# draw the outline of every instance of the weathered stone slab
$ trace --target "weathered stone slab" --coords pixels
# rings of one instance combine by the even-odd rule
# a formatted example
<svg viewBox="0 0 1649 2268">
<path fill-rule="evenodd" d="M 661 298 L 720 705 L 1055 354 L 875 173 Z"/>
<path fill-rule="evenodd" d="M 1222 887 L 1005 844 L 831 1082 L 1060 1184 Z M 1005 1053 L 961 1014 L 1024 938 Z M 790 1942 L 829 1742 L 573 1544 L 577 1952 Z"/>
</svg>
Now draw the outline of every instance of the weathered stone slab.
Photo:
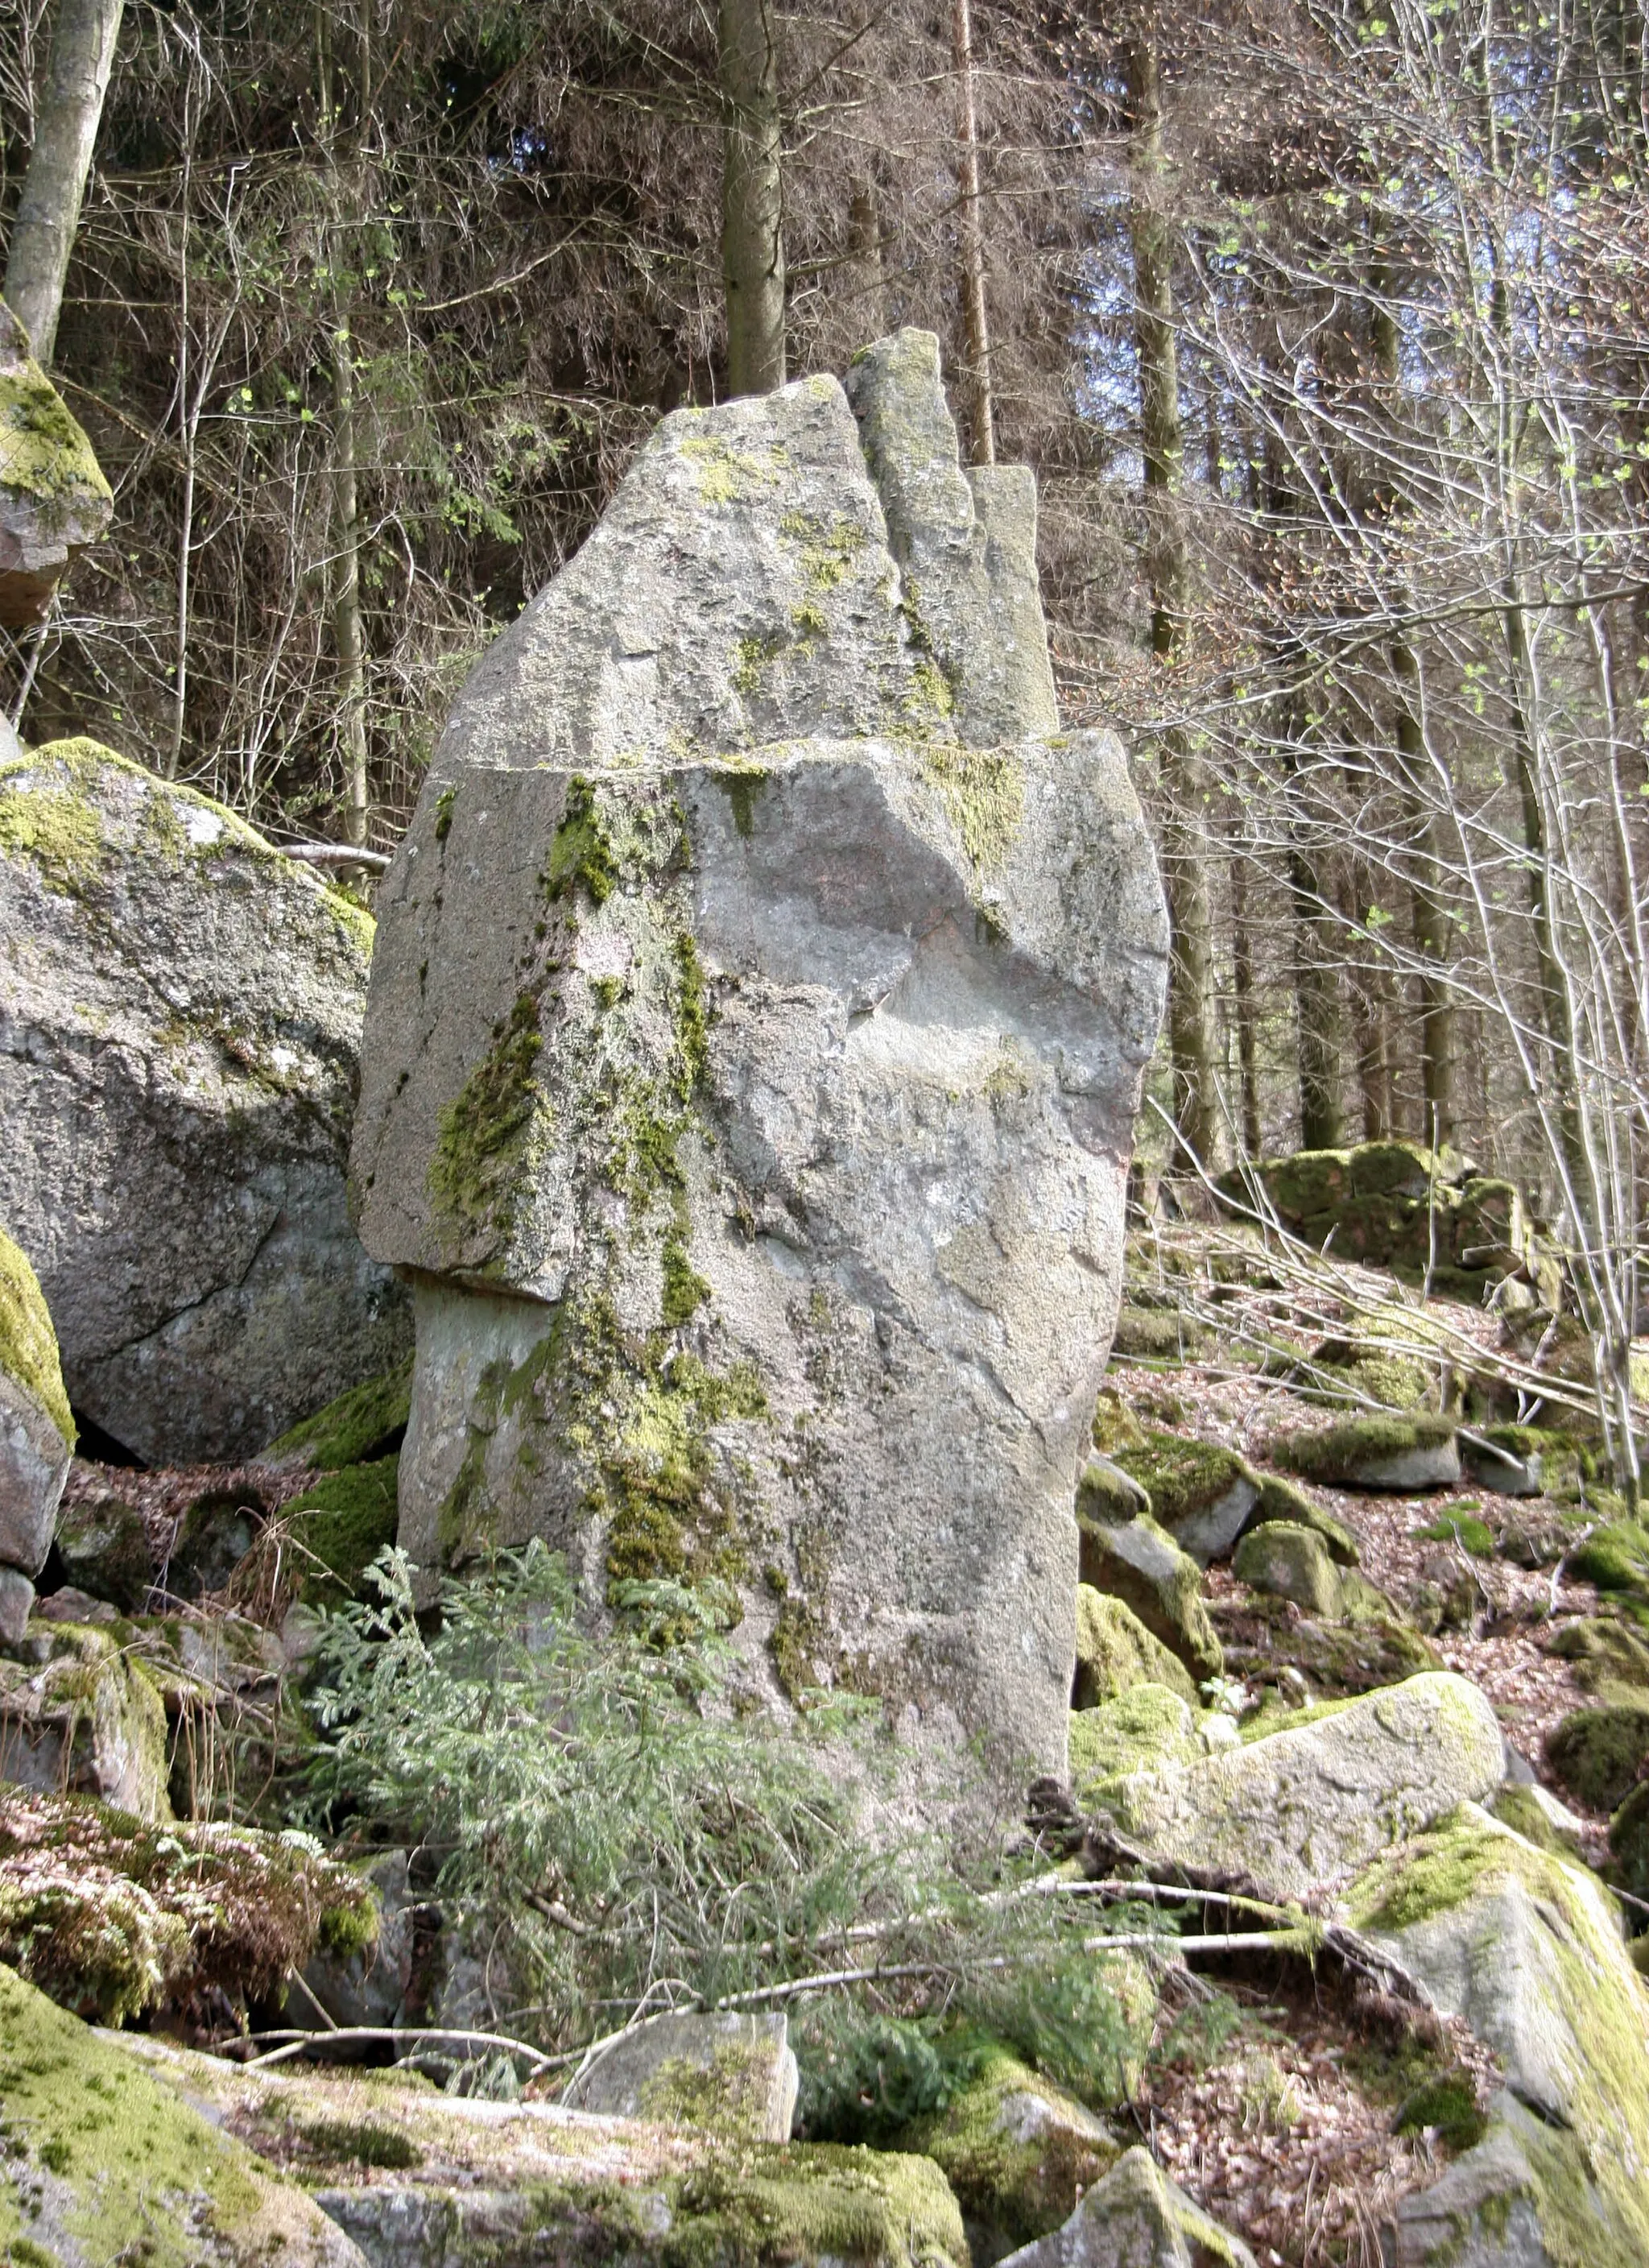
<svg viewBox="0 0 1649 2268">
<path fill-rule="evenodd" d="M 726 2140 L 789 2141 L 799 2088 L 799 2073 L 784 2014 L 688 2012 L 660 2014 L 622 2036 L 573 2081 L 563 2098 L 567 2108 L 715 2132 Z"/>
<path fill-rule="evenodd" d="M 1250 1875 L 1275 1895 L 1294 1898 L 1351 1879 L 1386 1850 L 1450 1813 L 1462 1801 L 1480 1801 L 1498 1787 L 1504 1769 L 1502 1738 L 1490 1703 L 1474 1685 L 1448 1673 L 1428 1673 L 1194 1764 L 1135 1773 L 1112 1784 L 1110 1805 L 1123 1832 L 1157 1859 Z"/>
<path fill-rule="evenodd" d="M 1008 482 L 983 519 L 960 472 L 931 345 L 905 343 L 855 377 L 880 492 L 842 389 L 829 378 L 662 423 L 585 549 L 485 656 L 456 703 L 416 817 L 382 889 L 352 1174 L 367 1249 L 414 1277 L 419 1351 L 401 1474 L 401 1541 L 427 1571 L 535 1535 L 565 1549 L 593 1602 L 633 1579 L 685 1578 L 740 1632 L 753 1675 L 789 1689 L 845 1683 L 999 1739 L 1005 1755 L 1060 1767 L 1073 1650 L 1074 1486 L 1118 1299 L 1124 1171 L 1141 1072 L 1160 1019 L 1167 935 L 1153 858 L 1116 743 L 1053 732 L 1043 639 L 1024 612 L 1032 520 Z"/>
<path fill-rule="evenodd" d="M 372 926 L 364 915 L 223 809 L 84 740 L 56 743 L 0 768 L 0 1212 L 36 1270 L 56 1328 L 70 1402 L 144 1461 L 180 1463 L 242 1457 L 336 1393 L 392 1365 L 406 1344 L 406 1301 L 387 1270 L 364 1255 L 348 1219 L 344 1173 Z"/>
</svg>

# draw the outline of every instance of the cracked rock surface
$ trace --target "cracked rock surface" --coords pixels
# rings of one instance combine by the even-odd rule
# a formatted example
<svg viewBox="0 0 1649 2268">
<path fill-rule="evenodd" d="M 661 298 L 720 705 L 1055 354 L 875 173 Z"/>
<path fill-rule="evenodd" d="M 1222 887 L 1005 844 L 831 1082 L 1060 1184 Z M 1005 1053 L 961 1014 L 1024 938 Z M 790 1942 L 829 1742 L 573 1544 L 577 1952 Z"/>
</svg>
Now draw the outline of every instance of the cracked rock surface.
<svg viewBox="0 0 1649 2268">
<path fill-rule="evenodd" d="M 844 1685 L 881 1697 L 911 1729 L 986 1734 L 1004 1762 L 1060 1767 L 1074 1653 L 1075 1484 L 1118 1304 L 1125 1175 L 1134 1110 L 1162 1012 L 1167 932 L 1154 858 L 1118 745 L 1108 734 L 1059 733 L 1034 578 L 1034 497 L 1027 475 L 963 473 L 930 335 L 906 332 L 866 351 L 843 389 L 830 377 L 661 423 L 585 549 L 485 655 L 455 705 L 412 827 L 382 888 L 351 1175 L 367 1250 L 412 1276 L 419 1342 L 411 1420 L 401 1467 L 401 1540 L 427 1572 L 533 1536 L 565 1550 L 593 1603 L 634 1601 L 627 1585 L 667 1577 L 739 1634 L 751 1682 L 772 1696 Z"/>
</svg>

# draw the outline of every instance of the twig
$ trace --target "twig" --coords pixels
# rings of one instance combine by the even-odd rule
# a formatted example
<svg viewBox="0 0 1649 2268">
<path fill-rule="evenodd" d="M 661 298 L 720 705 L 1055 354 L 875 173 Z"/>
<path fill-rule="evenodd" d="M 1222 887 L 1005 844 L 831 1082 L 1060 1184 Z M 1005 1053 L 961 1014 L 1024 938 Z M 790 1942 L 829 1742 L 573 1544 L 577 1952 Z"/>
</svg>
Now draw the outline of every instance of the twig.
<svg viewBox="0 0 1649 2268">
<path fill-rule="evenodd" d="M 335 2027 L 331 2032 L 304 2033 L 268 2052 L 247 2059 L 243 2068 L 250 2070 L 270 2067 L 309 2052 L 318 2046 L 330 2047 L 343 2043 L 389 2043 L 395 2047 L 444 2041 L 485 2046 L 523 2056 L 532 2062 L 534 2072 L 559 2067 L 571 2058 L 551 2057 L 526 2043 L 502 2035 L 449 2028 L 402 2028 L 389 2026 Z"/>
<path fill-rule="evenodd" d="M 284 856 L 302 863 L 322 868 L 363 867 L 374 872 L 386 871 L 392 861 L 388 854 L 348 844 L 315 843 L 273 845 Z"/>
</svg>

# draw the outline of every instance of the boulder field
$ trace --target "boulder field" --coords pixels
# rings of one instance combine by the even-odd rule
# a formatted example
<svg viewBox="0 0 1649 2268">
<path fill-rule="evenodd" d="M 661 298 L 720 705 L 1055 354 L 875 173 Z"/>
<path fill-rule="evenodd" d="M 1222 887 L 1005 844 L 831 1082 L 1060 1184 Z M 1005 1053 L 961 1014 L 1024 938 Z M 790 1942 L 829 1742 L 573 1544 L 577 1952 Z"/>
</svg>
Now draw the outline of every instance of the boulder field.
<svg viewBox="0 0 1649 2268">
<path fill-rule="evenodd" d="M 1005 1765 L 1061 1766 L 1074 1645 L 1074 1487 L 1117 1307 L 1131 1123 L 1164 1004 L 1167 933 L 1155 859 L 1119 745 L 1105 733 L 1060 732 L 1034 578 L 1034 489 L 1022 468 L 961 471 L 931 335 L 905 331 L 864 351 L 849 373 L 662 421 L 583 550 L 486 653 L 454 705 L 411 827 L 381 889 L 350 1176 L 366 1250 L 413 1280 L 417 1358 L 400 1477 L 400 1542 L 430 1575 L 536 1535 L 567 1551 L 588 1599 L 621 1604 L 636 1581 L 682 1580 L 738 1632 L 754 1687 L 874 1692 L 917 1727 L 986 1734 Z"/>
</svg>

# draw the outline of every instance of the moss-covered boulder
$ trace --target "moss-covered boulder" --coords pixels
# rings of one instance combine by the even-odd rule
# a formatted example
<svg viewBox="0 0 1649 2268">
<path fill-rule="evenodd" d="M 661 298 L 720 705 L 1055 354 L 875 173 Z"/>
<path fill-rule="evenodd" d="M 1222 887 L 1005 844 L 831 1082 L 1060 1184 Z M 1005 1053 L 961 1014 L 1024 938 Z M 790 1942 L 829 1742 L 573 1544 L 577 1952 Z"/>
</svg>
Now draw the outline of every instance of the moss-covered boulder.
<svg viewBox="0 0 1649 2268">
<path fill-rule="evenodd" d="M 1615 1594 L 1629 1603 L 1649 1602 L 1649 1529 L 1636 1521 L 1622 1520 L 1606 1523 L 1577 1544 L 1568 1561 L 1572 1573 L 1581 1580 L 1593 1583 L 1600 1592 Z"/>
<path fill-rule="evenodd" d="M 1015 2268 L 1256 2268 L 1249 2248 L 1212 2220 L 1159 2169 L 1145 2147 L 1129 2148 L 1101 2182 L 1086 2191 L 1067 2223 L 1012 2256 Z"/>
<path fill-rule="evenodd" d="M 281 1434 L 262 1451 L 261 1462 L 279 1464 L 293 1462 L 320 1472 L 335 1472 L 349 1467 L 379 1462 L 400 1451 L 410 1413 L 412 1365 L 409 1358 L 388 1372 L 350 1389 Z"/>
<path fill-rule="evenodd" d="M 1458 1152 L 1388 1139 L 1344 1149 L 1304 1152 L 1239 1168 L 1221 1177 L 1218 1191 L 1235 1210 L 1253 1211 L 1256 1195 L 1293 1233 L 1338 1258 L 1391 1269 L 1411 1278 L 1428 1276 L 1435 1291 L 1479 1301 L 1489 1285 L 1510 1276 L 1522 1279 L 1555 1307 L 1562 1281 L 1555 1253 L 1539 1234 L 1516 1188 L 1508 1182 L 1483 1176 Z"/>
<path fill-rule="evenodd" d="M 1429 1364 L 1411 1353 L 1356 1339 L 1333 1338 L 1315 1345 L 1295 1382 L 1295 1390 L 1305 1397 L 1404 1412 L 1438 1407 L 1441 1391 L 1440 1373 L 1448 1366 Z"/>
<path fill-rule="evenodd" d="M 1277 1896 L 1299 1898 L 1355 1876 L 1384 1849 L 1466 1802 L 1491 1797 L 1503 1778 L 1503 1742 L 1493 1711 L 1478 1689 L 1449 1674 L 1429 1674 L 1357 1700 L 1329 1705 L 1280 1729 L 1196 1762 L 1128 1774 L 1110 1784 L 1108 1803 L 1122 1832 L 1156 1859 L 1252 1876 Z"/>
<path fill-rule="evenodd" d="M 0 627 L 15 631 L 44 620 L 53 593 L 79 552 L 104 534 L 113 514 L 114 497 L 85 432 L 31 353 L 26 333 L 12 312 L 0 302 Z"/>
<path fill-rule="evenodd" d="M 570 2109 L 635 2118 L 717 2135 L 725 2141 L 789 2141 L 799 2079 L 784 2014 L 681 2011 L 657 2016 L 623 2033 L 574 2079 L 563 2099 Z"/>
<path fill-rule="evenodd" d="M 1604 1699 L 1649 1700 L 1649 1639 L 1627 1621 L 1596 1616 L 1582 1618 L 1564 1625 L 1550 1640 L 1548 1651 L 1574 1665 L 1576 1679 L 1586 1690 Z"/>
<path fill-rule="evenodd" d="M 308 1839 L 216 1822 L 153 1822 L 85 1797 L 0 1789 L 0 1956 L 52 1999 L 85 2017 L 117 2026 L 159 2009 L 199 2009 L 210 2022 L 225 2004 L 244 2009 L 324 1948 L 341 1955 L 371 1944 L 378 1920 L 372 1889 L 354 1870 L 326 1858 Z"/>
<path fill-rule="evenodd" d="M 1259 1498 L 1260 1483 L 1243 1458 L 1227 1448 L 1168 1432 L 1152 1432 L 1138 1446 L 1120 1450 L 1115 1462 L 1148 1492 L 1152 1516 L 1200 1566 L 1228 1553 Z"/>
<path fill-rule="evenodd" d="M 1458 1484 L 1461 1470 L 1453 1422 L 1446 1418 L 1374 1415 L 1345 1419 L 1329 1428 L 1285 1435 L 1273 1446 L 1277 1461 L 1303 1477 L 1321 1484 L 1395 1493 L 1420 1492 Z"/>
<path fill-rule="evenodd" d="M 1649 2160 L 1649 2000 L 1627 1955 L 1613 1900 L 1586 1870 L 1531 1844 L 1470 1803 L 1381 1859 L 1354 1885 L 1346 1903 L 1351 1921 L 1388 1944 L 1445 2016 L 1461 2018 L 1498 2058 L 1505 2085 L 1489 2104 L 1489 2133 L 1431 2189 L 1402 2200 L 1396 2210 L 1398 2258 L 1419 2263 L 1522 2261 L 1628 2268 L 1649 2257 L 1649 2199 L 1642 2173 Z"/>
<path fill-rule="evenodd" d="M 376 2262 L 488 2262 L 494 2268 L 575 2268 L 575 2264 L 618 2260 L 647 2268 L 817 2268 L 847 2260 L 868 2268 L 969 2268 L 960 2206 L 937 2166 L 923 2156 L 824 2144 L 720 2143 L 713 2135 L 675 2133 L 665 2125 L 593 2116 L 548 2103 L 469 2101 L 362 2076 L 252 2071 L 125 2033 L 121 2047 L 180 2098 L 202 2102 L 252 2147 L 298 2176 L 320 2206 Z"/>
<path fill-rule="evenodd" d="M 1638 1782 L 1611 1818 L 1609 1838 L 1610 1850 L 1619 1871 L 1619 1880 L 1631 1896 L 1649 1902 L 1649 1783 Z"/>
<path fill-rule="evenodd" d="M 1071 1785 L 1079 1805 L 1101 1800 L 1102 1785 L 1124 1773 L 1195 1762 L 1205 1753 L 1195 1709 L 1178 1693 L 1160 1685 L 1142 1684 L 1101 1706 L 1071 1714 L 1070 1746 Z"/>
<path fill-rule="evenodd" d="M 1543 1491 L 1543 1460 L 1538 1450 L 1522 1454 L 1484 1434 L 1462 1432 L 1458 1441 L 1463 1472 L 1472 1484 L 1496 1494 L 1516 1498 L 1537 1496 Z"/>
<path fill-rule="evenodd" d="M 1172 1308 L 1145 1305 L 1125 1300 L 1119 1311 L 1113 1343 L 1113 1352 L 1135 1360 L 1175 1363 L 1195 1358 L 1208 1342 L 1207 1327 Z"/>
<path fill-rule="evenodd" d="M 63 1384 L 55 1333 L 38 1279 L 24 1253 L 0 1227 L 0 1641 L 15 1641 L 26 1621 L 33 1577 L 47 1557 L 77 1432 Z"/>
<path fill-rule="evenodd" d="M 1253 1529 L 1242 1538 L 1233 1561 L 1233 1573 L 1254 1589 L 1290 1600 L 1307 1614 L 1323 1620 L 1335 1620 L 1340 1613 L 1341 1586 L 1339 1574 L 1321 1536 L 1313 1530 L 1285 1522 L 1272 1521 Z"/>
<path fill-rule="evenodd" d="M 147 1669 L 107 1630 L 36 1620 L 9 1659 L 0 1658 L 0 1782 L 41 1791 L 82 1790 L 150 1821 L 169 1819 L 166 1720 L 161 1696 Z"/>
<path fill-rule="evenodd" d="M 60 1510 L 47 1583 L 52 1587 L 52 1578 L 129 1616 L 142 1611 L 156 1572 L 143 1514 L 116 1483 L 99 1479 L 82 1485 L 78 1476 L 77 1488 Z"/>
<path fill-rule="evenodd" d="M 6 2142 L 0 2153 L 0 2256 L 13 2268 L 85 2268 L 88 2263 L 142 2262 L 145 2268 L 366 2268 L 361 2253 L 297 2183 L 289 2183 L 123 2051 L 61 2009 L 8 1969 L 0 1966 L 0 2102 Z"/>
<path fill-rule="evenodd" d="M 1200 1570 L 1154 1521 L 1142 1516 L 1122 1523 L 1085 1519 L 1078 1509 L 1079 1568 L 1081 1583 L 1122 1600 L 1143 1625 L 1183 1663 L 1196 1679 L 1217 1676 L 1223 1665 L 1223 1654 L 1203 1599 Z"/>
<path fill-rule="evenodd" d="M 1285 1476 L 1270 1473 L 1257 1474 L 1260 1491 L 1248 1524 L 1251 1529 L 1273 1521 L 1309 1528 L 1320 1536 L 1331 1559 L 1341 1567 L 1356 1566 L 1360 1557 L 1358 1544 L 1351 1529 L 1306 1489 Z"/>
<path fill-rule="evenodd" d="M 1120 2156 L 1120 2146 L 1101 2119 L 1003 2048 L 990 2049 L 967 2083 L 943 2111 L 912 2122 L 899 2133 L 901 2146 L 931 2157 L 945 2175 L 961 2207 L 974 2268 L 982 2268 L 1064 2223 L 1085 2191 L 1103 2177 Z"/>
<path fill-rule="evenodd" d="M 1093 1708 L 1146 1683 L 1168 1689 L 1195 1706 L 1197 1697 L 1197 1685 L 1179 1657 L 1152 1633 L 1123 1600 L 1079 1584 L 1077 1597 L 1077 1649 L 1071 1705 L 1078 1712 Z"/>
<path fill-rule="evenodd" d="M 1572 1712 L 1555 1727 L 1546 1741 L 1546 1759 L 1554 1776 L 1575 1799 L 1594 1811 L 1611 1812 L 1623 1801 L 1649 1761 L 1649 1697 L 1638 1701 Z"/>
<path fill-rule="evenodd" d="M 30 952 L 0 958 L 0 1018 L 16 1040 L 0 1059 L 0 1215 L 40 1271 L 73 1406 L 145 1463 L 240 1460 L 317 1405 L 403 1358 L 410 1333 L 405 1293 L 388 1270 L 367 1258 L 349 1220 L 345 1173 L 373 924 L 357 907 L 222 806 L 81 738 L 0 762 L 0 935 L 29 938 Z"/>
<path fill-rule="evenodd" d="M 1115 1459 L 1103 1454 L 1088 1457 L 1078 1479 L 1077 1497 L 1079 1515 L 1091 1521 L 1120 1522 L 1152 1511 L 1152 1500 L 1146 1488 Z"/>
</svg>

